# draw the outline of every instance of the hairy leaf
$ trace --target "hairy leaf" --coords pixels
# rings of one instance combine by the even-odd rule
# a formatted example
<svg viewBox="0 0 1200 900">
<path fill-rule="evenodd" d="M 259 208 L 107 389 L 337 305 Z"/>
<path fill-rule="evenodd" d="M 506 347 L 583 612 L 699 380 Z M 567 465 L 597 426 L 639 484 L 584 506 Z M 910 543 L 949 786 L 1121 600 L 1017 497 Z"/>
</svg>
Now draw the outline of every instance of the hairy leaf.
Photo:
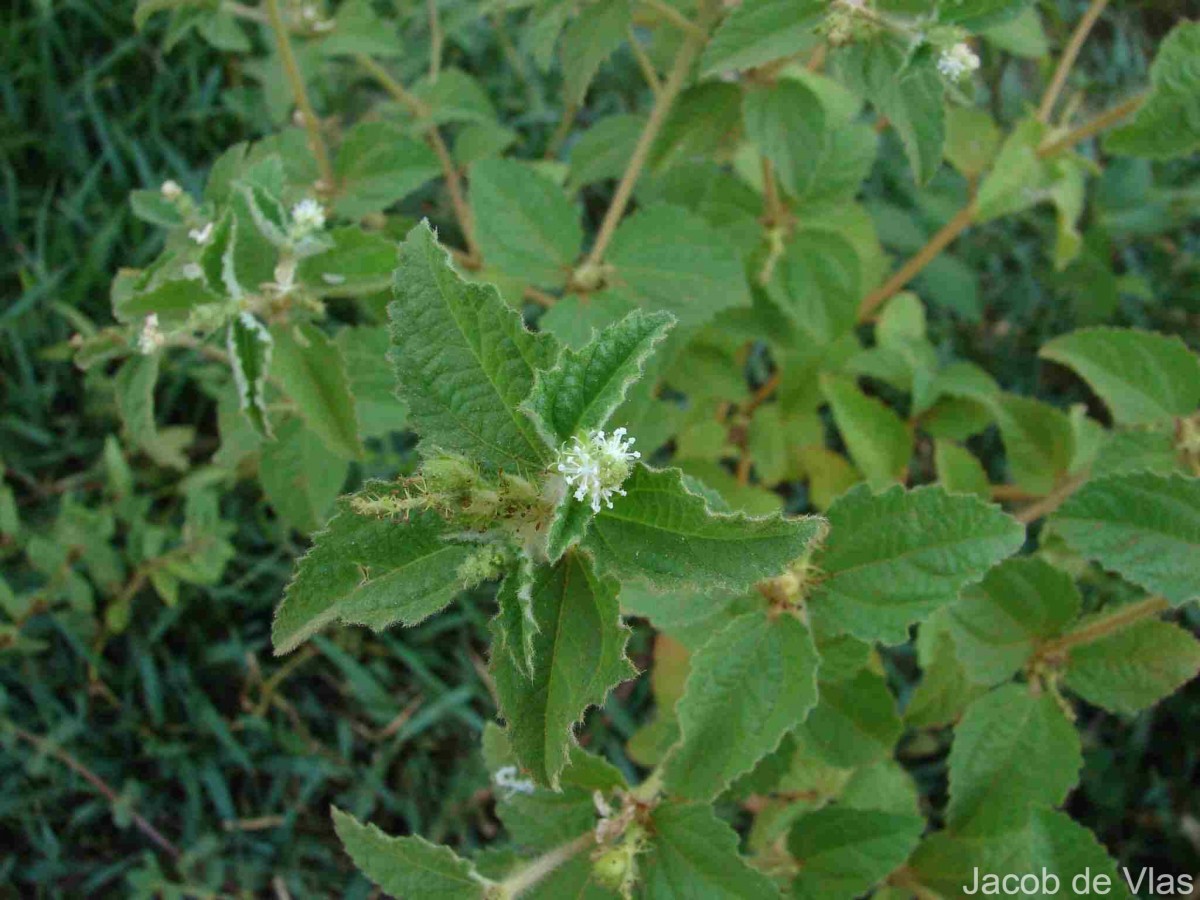
<svg viewBox="0 0 1200 900">
<path fill-rule="evenodd" d="M 1132 714 L 1156 703 L 1192 680 L 1200 670 L 1200 642 L 1187 630 L 1171 623 L 1146 620 L 1090 643 L 1071 648 L 1065 675 L 1065 685 L 1089 702 L 1114 712 Z"/>
<path fill-rule="evenodd" d="M 904 862 L 918 841 L 924 826 L 921 816 L 835 806 L 825 808 L 801 817 L 792 828 L 788 840 L 789 853 L 799 862 L 800 872 L 793 884 L 793 896 L 807 900 L 849 900 L 862 895 Z"/>
<path fill-rule="evenodd" d="M 530 394 L 536 370 L 549 367 L 556 352 L 552 337 L 529 333 L 518 314 L 504 304 L 493 286 L 467 283 L 453 270 L 448 253 L 439 246 L 428 224 L 414 227 L 402 246 L 394 284 L 395 300 L 389 307 L 392 347 L 389 355 L 396 372 L 401 397 L 409 404 L 411 425 L 420 433 L 424 447 L 460 452 L 496 467 L 525 471 L 541 469 L 549 451 L 532 422 L 516 408 Z"/>
<path fill-rule="evenodd" d="M 348 459 L 361 459 L 364 452 L 358 433 L 356 406 L 343 358 L 337 344 L 314 325 L 303 323 L 291 327 L 277 326 L 271 330 L 274 346 L 273 373 L 293 401 L 311 431 L 320 437 L 331 452 Z"/>
</svg>

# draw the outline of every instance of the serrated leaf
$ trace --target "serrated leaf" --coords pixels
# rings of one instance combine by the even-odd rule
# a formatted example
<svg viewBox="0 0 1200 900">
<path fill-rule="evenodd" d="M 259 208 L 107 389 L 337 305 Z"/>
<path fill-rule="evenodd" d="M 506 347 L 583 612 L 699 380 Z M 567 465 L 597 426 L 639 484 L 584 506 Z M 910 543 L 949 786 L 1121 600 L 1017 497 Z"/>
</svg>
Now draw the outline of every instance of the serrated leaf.
<svg viewBox="0 0 1200 900">
<path fill-rule="evenodd" d="M 273 342 L 271 334 L 261 322 L 248 312 L 243 312 L 229 320 L 227 328 L 226 343 L 239 402 L 239 407 L 260 436 L 271 437 L 271 430 L 266 411 L 265 395 L 267 374 L 271 361 Z"/>
<path fill-rule="evenodd" d="M 259 477 L 268 500 L 281 516 L 299 530 L 309 533 L 320 527 L 343 486 L 348 472 L 348 463 L 341 457 L 329 451 L 323 442 L 303 425 L 299 418 L 289 417 L 278 427 L 275 440 L 262 444 Z"/>
<path fill-rule="evenodd" d="M 358 417 L 359 432 L 364 438 L 375 437 L 403 430 L 407 417 L 407 409 L 404 403 L 396 397 L 394 376 L 386 361 L 389 342 L 388 329 L 384 326 L 359 326 L 340 328 L 335 339 L 344 362 Z"/>
<path fill-rule="evenodd" d="M 527 678 L 532 678 L 534 673 L 534 640 L 539 627 L 533 614 L 531 593 L 535 576 L 535 565 L 530 561 L 524 558 L 517 570 L 508 573 L 497 592 L 497 615 L 493 622 L 493 657 L 501 653 L 506 654 L 511 665 Z"/>
<path fill-rule="evenodd" d="M 640 210 L 622 223 L 615 235 L 606 260 L 614 269 L 607 282 L 610 289 L 633 300 L 644 309 L 670 311 L 678 319 L 681 327 L 703 323 L 724 309 L 736 306 L 748 306 L 750 299 L 740 255 L 721 233 L 695 214 L 683 208 L 657 204 Z"/>
<path fill-rule="evenodd" d="M 856 322 L 858 304 L 861 294 L 861 262 L 853 244 L 841 234 L 829 230 L 799 229 L 786 246 L 784 254 L 777 263 L 766 289 L 770 297 L 800 331 L 803 338 L 820 349 L 834 344 L 851 332 Z"/>
<path fill-rule="evenodd" d="M 940 611 L 921 625 L 917 643 L 922 673 L 921 680 L 912 694 L 904 712 L 904 721 L 909 727 L 922 728 L 939 727 L 955 723 L 969 704 L 987 689 L 968 678 L 966 669 L 956 653 L 955 644 L 945 625 L 945 611 Z"/>
<path fill-rule="evenodd" d="M 738 71 L 798 53 L 817 43 L 814 28 L 825 8 L 821 0 L 748 0 L 732 10 L 710 41 L 701 60 L 701 74 L 705 76 L 728 71 Z"/>
<path fill-rule="evenodd" d="M 389 287 L 396 264 L 396 242 L 380 233 L 365 231 L 357 227 L 346 227 L 332 230 L 327 235 L 333 245 L 329 249 L 301 260 L 297 268 L 299 280 L 315 293 L 325 297 L 359 297 L 384 291 Z"/>
<path fill-rule="evenodd" d="M 1047 494 L 1055 488 L 1070 469 L 1074 453 L 1075 437 L 1069 418 L 1055 407 L 1037 399 L 1004 393 L 990 405 L 999 427 L 1011 478 L 1015 484 L 1034 494 Z"/>
<path fill-rule="evenodd" d="M 513 160 L 487 159 L 472 165 L 470 197 L 479 246 L 488 264 L 504 273 L 541 287 L 552 288 L 565 284 L 579 252 L 583 237 L 578 211 L 559 185 L 534 169 Z"/>
<path fill-rule="evenodd" d="M 944 87 L 933 58 L 929 56 L 912 58 L 901 44 L 889 40 L 851 46 L 839 55 L 840 70 L 854 90 L 874 104 L 880 113 L 886 116 L 901 138 L 916 181 L 921 184 L 929 181 L 940 167 L 945 139 L 943 101 Z"/>
<path fill-rule="evenodd" d="M 447 542 L 445 522 L 431 513 L 415 514 L 405 521 L 361 515 L 354 511 L 352 497 L 340 499 L 337 512 L 322 531 L 313 536 L 313 547 L 299 562 L 276 613 L 271 636 L 277 655 L 288 652 L 333 621 L 363 625 L 379 631 L 396 623 L 412 626 L 445 606 L 465 587 L 457 571 L 479 548 Z M 367 494 L 389 487 L 378 483 L 366 487 Z"/>
<path fill-rule="evenodd" d="M 401 200 L 438 175 L 440 168 L 436 155 L 426 144 L 408 136 L 402 127 L 391 122 L 369 121 L 357 124 L 348 132 L 335 157 L 334 170 L 338 185 L 334 208 L 338 215 L 353 219 L 384 210 Z"/>
<path fill-rule="evenodd" d="M 487 882 L 475 872 L 471 864 L 457 856 L 447 847 L 432 844 L 418 836 L 390 837 L 371 824 L 363 824 L 335 807 L 332 812 L 335 829 L 346 851 L 359 869 L 387 893 L 399 898 L 420 898 L 424 900 L 484 900 Z"/>
<path fill-rule="evenodd" d="M 1129 581 L 1162 596 L 1177 606 L 1200 596 L 1200 479 L 1144 473 L 1131 473 L 1090 481 L 1064 503 L 1052 520 L 1054 530 L 1078 553 Z"/>
<path fill-rule="evenodd" d="M 904 480 L 912 452 L 912 435 L 906 423 L 881 401 L 865 394 L 858 387 L 854 379 L 832 374 L 822 374 L 820 381 L 822 394 L 829 403 L 837 427 L 856 466 L 867 478 L 869 484 L 877 488 Z"/>
<path fill-rule="evenodd" d="M 799 863 L 800 871 L 793 883 L 793 896 L 802 900 L 850 900 L 863 894 L 903 863 L 918 842 L 925 823 L 921 816 L 835 806 L 802 816 L 793 826 L 788 839 L 788 850 Z"/>
<path fill-rule="evenodd" d="M 1151 90 L 1149 97 L 1137 111 L 1132 121 L 1106 135 L 1104 149 L 1110 153 L 1161 159 L 1167 159 L 1188 155 L 1200 147 L 1200 70 L 1195 62 L 1200 56 L 1200 23 L 1181 20 L 1160 45 L 1150 70 Z"/>
<path fill-rule="evenodd" d="M 623 43 L 631 18 L 629 0 L 599 0 L 583 6 L 576 18 L 563 30 L 561 49 L 564 100 L 569 108 L 582 105 L 588 88 L 601 64 Z"/>
<path fill-rule="evenodd" d="M 570 192 L 577 192 L 582 186 L 605 179 L 620 177 L 645 125 L 645 118 L 641 116 L 620 114 L 605 117 L 589 127 L 570 149 L 570 168 L 567 187 Z"/>
<path fill-rule="evenodd" d="M 1021 827 L 1036 806 L 1059 806 L 1076 782 L 1083 763 L 1078 733 L 1050 692 L 1034 697 L 1029 685 L 1013 683 L 1000 687 L 971 704 L 957 728 L 949 759 L 949 800 L 946 817 L 951 830 L 966 836 L 1000 833 Z"/>
<path fill-rule="evenodd" d="M 1034 119 L 1026 119 L 1015 126 L 1001 147 L 990 172 L 983 178 L 976 200 L 976 220 L 983 222 L 1021 211 L 1049 198 L 1054 178 L 1054 165 L 1040 158 L 1037 151 L 1046 134 L 1047 126 Z"/>
<path fill-rule="evenodd" d="M 956 24 L 970 31 L 976 31 L 1010 21 L 1030 5 L 1031 0 L 956 0 L 956 2 L 946 4 L 939 9 L 939 21 Z"/>
<path fill-rule="evenodd" d="M 161 354 L 131 356 L 122 364 L 114 380 L 115 399 L 119 414 L 132 440 L 159 465 L 183 471 L 188 468 L 188 459 L 179 446 L 157 428 L 154 411 L 154 391 L 157 383 Z"/>
<path fill-rule="evenodd" d="M 895 699 L 881 676 L 864 669 L 852 678 L 833 682 L 821 679 L 818 686 L 818 702 L 802 727 L 802 734 L 828 763 L 841 767 L 855 767 L 871 764 L 890 755 L 902 730 L 902 723 L 895 709 Z"/>
<path fill-rule="evenodd" d="M 1174 417 L 1191 415 L 1200 404 L 1200 359 L 1177 337 L 1131 329 L 1093 328 L 1079 330 L 1057 338 L 1042 347 L 1039 355 L 1071 368 L 1082 377 L 1110 409 L 1116 423 L 1126 425 L 1145 425 L 1168 421 Z"/>
<path fill-rule="evenodd" d="M 330 451 L 345 459 L 361 459 L 365 451 L 358 435 L 356 406 L 343 359 L 336 343 L 313 324 L 301 323 L 291 326 L 277 326 L 271 329 L 274 347 L 273 374 L 292 400 L 311 431 L 320 437 Z"/>
<path fill-rule="evenodd" d="M 458 452 L 498 468 L 520 471 L 540 470 L 550 452 L 533 425 L 517 408 L 532 389 L 535 371 L 550 367 L 557 350 L 550 335 L 533 335 L 490 285 L 466 283 L 453 268 L 448 253 L 440 247 L 427 223 L 413 228 L 402 246 L 394 285 L 395 301 L 389 305 L 392 345 L 389 355 L 398 378 L 400 396 L 409 404 L 411 425 L 421 436 L 423 446 Z"/>
<path fill-rule="evenodd" d="M 934 459 L 939 482 L 948 492 L 972 494 L 986 500 L 991 498 L 991 488 L 987 474 L 978 458 L 967 449 L 951 441 L 938 438 L 934 444 Z"/>
<path fill-rule="evenodd" d="M 990 567 L 1016 551 L 1024 541 L 1024 527 L 997 507 L 966 495 L 952 495 L 934 486 L 907 491 L 897 486 L 881 494 L 873 494 L 863 485 L 840 497 L 829 510 L 830 537 L 817 562 L 825 574 L 810 602 L 810 608 L 823 622 L 865 640 L 899 643 L 906 640 L 908 626 L 955 598 L 964 586 L 981 577 Z"/>
<path fill-rule="evenodd" d="M 737 834 L 725 823 L 717 819 L 709 805 L 665 802 L 656 807 L 651 815 L 650 849 L 646 856 L 641 896 L 648 900 L 694 900 L 701 897 L 707 900 L 777 900 L 779 891 L 764 874 L 748 865 L 739 854 Z"/>
<path fill-rule="evenodd" d="M 646 313 L 636 311 L 598 333 L 581 351 L 564 347 L 554 368 L 538 372 L 531 395 L 521 406 L 538 424 L 552 445 L 560 445 L 575 436 L 605 427 L 610 416 L 624 400 L 628 387 L 641 377 L 644 363 L 673 325 L 675 318 L 666 313 Z"/>
<path fill-rule="evenodd" d="M 689 799 L 709 799 L 722 791 L 736 777 L 750 770 L 759 759 L 776 749 L 783 736 L 801 723 L 817 700 L 817 654 L 807 627 L 790 613 L 770 618 L 763 609 L 739 618 L 718 633 L 693 656 L 684 693 L 677 706 L 683 741 L 667 763 L 665 776 L 668 792 Z"/>
<path fill-rule="evenodd" d="M 1083 602 L 1071 576 L 1038 558 L 1017 558 L 1004 561 L 988 572 L 980 584 L 967 590 L 960 601 L 948 608 L 950 628 L 962 663 L 973 681 L 984 684 L 997 684 L 1010 678 L 1023 667 L 1040 642 L 1057 636 L 1077 618 Z"/>
<path fill-rule="evenodd" d="M 321 54 L 329 56 L 364 54 L 370 56 L 384 58 L 402 56 L 405 50 L 404 42 L 400 38 L 393 23 L 376 15 L 369 0 L 346 0 L 337 9 L 333 30 L 319 42 Z"/>
<path fill-rule="evenodd" d="M 114 284 L 114 313 L 121 322 L 134 322 L 149 314 L 155 314 L 166 322 L 183 322 L 193 309 L 208 304 L 220 303 L 221 297 L 209 289 L 202 280 L 182 279 L 168 279 L 143 290 L 117 292 L 120 277 Z"/>
<path fill-rule="evenodd" d="M 1066 686 L 1089 702 L 1114 712 L 1132 714 L 1156 703 L 1192 680 L 1200 670 L 1200 642 L 1187 630 L 1171 623 L 1156 621 L 1143 621 L 1092 642 L 1071 648 L 1064 680 Z"/>
<path fill-rule="evenodd" d="M 574 740 L 572 728 L 590 706 L 602 704 L 611 687 L 637 674 L 623 654 L 630 630 L 621 622 L 616 596 L 617 583 L 597 576 L 588 558 L 574 551 L 567 554 L 554 566 L 539 566 L 535 571 L 529 592 L 531 615 L 536 628 L 532 636 L 532 677 L 523 673 L 506 654 L 493 656 L 491 668 L 501 712 L 508 725 L 509 737 L 516 757 L 537 783 L 556 787 Z"/>
<path fill-rule="evenodd" d="M 599 569 L 622 578 L 645 579 L 654 589 L 662 591 L 687 588 L 740 590 L 759 580 L 781 574 L 788 564 L 801 557 L 824 532 L 824 521 L 814 517 L 785 519 L 781 514 L 756 517 L 738 513 L 713 513 L 703 498 L 687 489 L 679 469 L 655 470 L 638 465 L 623 486 L 628 495 L 617 500 L 613 510 L 603 509 L 595 518 L 584 544 L 595 555 Z"/>
</svg>

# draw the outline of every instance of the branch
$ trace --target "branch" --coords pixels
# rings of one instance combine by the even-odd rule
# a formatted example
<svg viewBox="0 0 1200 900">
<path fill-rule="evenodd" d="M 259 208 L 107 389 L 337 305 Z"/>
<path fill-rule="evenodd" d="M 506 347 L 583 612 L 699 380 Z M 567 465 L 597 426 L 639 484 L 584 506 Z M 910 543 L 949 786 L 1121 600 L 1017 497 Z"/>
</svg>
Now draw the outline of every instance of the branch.
<svg viewBox="0 0 1200 900">
<path fill-rule="evenodd" d="M 1038 121 L 1045 123 L 1049 121 L 1055 104 L 1063 88 L 1085 40 L 1092 28 L 1110 0 L 1093 0 L 1078 24 L 1063 52 L 1051 82 L 1042 99 L 1037 114 Z"/>
<path fill-rule="evenodd" d="M 467 269 L 478 269 L 482 264 L 482 256 L 475 241 L 473 218 L 462 189 L 461 177 L 436 124 L 430 122 L 425 134 L 426 139 L 438 158 L 455 216 L 467 247 L 467 253 L 460 260 Z M 354 58 L 397 102 L 406 107 L 417 119 L 428 119 L 432 113 L 431 109 L 419 98 L 411 93 L 380 64 L 366 54 L 359 53 Z"/>
<path fill-rule="evenodd" d="M 699 34 L 689 34 L 678 52 L 667 80 L 663 85 L 615 192 L 613 199 L 598 230 L 596 239 L 583 266 L 599 266 L 631 197 L 634 188 L 662 126 L 680 91 L 693 63 L 706 42 L 709 17 L 707 11 L 704 16 L 704 27 L 698 28 Z"/>
<path fill-rule="evenodd" d="M 1013 513 L 1014 517 L 1020 522 L 1027 525 L 1055 511 L 1074 493 L 1087 481 L 1086 475 L 1078 475 L 1067 479 L 1056 487 L 1044 497 Z"/>
<path fill-rule="evenodd" d="M 706 30 L 686 18 L 677 8 L 662 0 L 641 0 L 647 5 L 680 30 L 684 32 L 688 37 L 702 41 L 707 39 Z"/>
<path fill-rule="evenodd" d="M 976 210 L 976 205 L 973 198 L 949 221 L 931 237 L 927 243 L 882 285 L 864 297 L 859 305 L 858 320 L 864 322 L 872 318 L 877 309 L 905 286 L 972 223 Z"/>
<path fill-rule="evenodd" d="M 15 735 L 35 747 L 38 752 L 54 757 L 88 782 L 114 807 L 120 802 L 120 796 L 109 784 L 64 750 L 37 736 L 15 725 L 10 725 Z M 149 839 L 176 862 L 181 858 L 182 852 L 147 820 L 135 811 L 130 810 L 130 817 L 135 826 Z"/>
<path fill-rule="evenodd" d="M 1058 138 L 1042 144 L 1037 151 L 1038 158 L 1050 158 L 1095 135 L 1112 126 L 1138 109 L 1145 100 L 1145 94 L 1139 94 L 1103 112 L 1082 125 L 1070 130 Z"/>
<path fill-rule="evenodd" d="M 1119 631 L 1143 619 L 1155 616 L 1170 609 L 1170 603 L 1162 597 L 1152 596 L 1122 607 L 1112 614 L 1097 619 L 1058 638 L 1047 641 L 1040 646 L 1037 652 L 1038 657 L 1043 658 L 1061 653 L 1074 647 L 1092 643 L 1115 632 Z"/>
<path fill-rule="evenodd" d="M 303 77 L 288 36 L 288 28 L 283 19 L 278 0 L 266 0 L 268 16 L 286 76 L 309 138 L 309 143 L 317 163 L 323 190 L 332 191 L 335 186 L 335 178 L 318 120 L 309 99 Z"/>
</svg>

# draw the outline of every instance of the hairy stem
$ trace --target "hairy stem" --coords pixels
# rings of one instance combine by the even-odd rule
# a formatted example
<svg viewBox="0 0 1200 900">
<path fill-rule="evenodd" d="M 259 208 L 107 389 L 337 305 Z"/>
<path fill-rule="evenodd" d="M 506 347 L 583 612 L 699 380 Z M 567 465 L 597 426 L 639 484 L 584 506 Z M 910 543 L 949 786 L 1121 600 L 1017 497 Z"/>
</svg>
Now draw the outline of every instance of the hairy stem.
<svg viewBox="0 0 1200 900">
<path fill-rule="evenodd" d="M 1152 596 L 1122 607 L 1112 614 L 1095 620 L 1058 638 L 1045 642 L 1039 649 L 1039 655 L 1043 657 L 1061 652 L 1070 648 L 1091 643 L 1125 628 L 1143 619 L 1155 616 L 1171 608 L 1169 602 L 1162 597 Z"/>
<path fill-rule="evenodd" d="M 317 163 L 324 191 L 332 191 L 335 186 L 334 174 L 319 122 L 309 99 L 303 76 L 296 59 L 279 5 L 279 0 L 266 0 L 266 7 L 285 74 L 308 135 L 310 147 Z"/>
<path fill-rule="evenodd" d="M 692 65 L 707 40 L 707 31 L 711 16 L 706 3 L 702 27 L 698 27 L 698 34 L 689 34 L 679 50 L 667 79 L 663 85 L 615 192 L 613 199 L 598 230 L 596 239 L 584 263 L 585 266 L 599 266 L 627 206 L 654 143 L 690 71 Z"/>
<path fill-rule="evenodd" d="M 500 882 L 503 898 L 517 898 L 524 892 L 535 885 L 559 867 L 586 849 L 595 845 L 595 835 L 591 832 L 587 832 L 531 861 L 529 864 Z"/>
<path fill-rule="evenodd" d="M 1086 482 L 1086 475 L 1077 475 L 1065 480 L 1044 497 L 1015 512 L 1014 517 L 1020 522 L 1027 525 L 1055 511 Z"/>
<path fill-rule="evenodd" d="M 1037 151 L 1038 158 L 1050 158 L 1103 131 L 1114 125 L 1138 109 L 1145 100 L 1145 96 L 1139 94 L 1101 113 L 1094 118 L 1068 131 L 1060 137 L 1042 144 Z"/>
<path fill-rule="evenodd" d="M 455 216 L 467 247 L 467 253 L 458 259 L 466 268 L 477 269 L 482 263 L 482 257 L 475 240 L 472 214 L 463 193 L 461 177 L 437 126 L 431 122 L 425 132 L 425 138 L 438 158 Z M 396 100 L 404 106 L 418 119 L 428 119 L 432 111 L 422 100 L 411 93 L 379 63 L 367 55 L 362 53 L 355 55 L 356 62 L 365 70 Z"/>
<path fill-rule="evenodd" d="M 1101 14 L 1108 5 L 1109 0 L 1093 0 L 1076 27 L 1063 52 L 1051 81 L 1041 101 L 1037 114 L 1037 120 L 1044 123 L 1049 121 L 1055 104 L 1063 88 L 1085 40 Z"/>
</svg>

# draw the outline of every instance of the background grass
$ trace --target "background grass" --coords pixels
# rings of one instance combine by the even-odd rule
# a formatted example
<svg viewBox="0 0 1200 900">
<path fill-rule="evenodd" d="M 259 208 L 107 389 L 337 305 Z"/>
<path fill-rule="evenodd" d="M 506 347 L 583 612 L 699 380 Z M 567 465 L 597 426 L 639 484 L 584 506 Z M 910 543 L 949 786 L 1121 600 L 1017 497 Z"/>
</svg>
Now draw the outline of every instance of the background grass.
<svg viewBox="0 0 1200 900">
<path fill-rule="evenodd" d="M 238 553 L 219 588 L 188 592 L 174 609 L 142 596 L 131 629 L 96 652 L 83 613 L 38 617 L 24 630 L 47 646 L 38 655 L 1 657 L 0 736 L 0 895 L 365 896 L 369 888 L 338 851 L 326 814 L 332 802 L 395 833 L 413 831 L 470 849 L 497 836 L 477 739 L 494 710 L 483 672 L 490 601 L 486 591 L 418 628 L 377 635 L 342 629 L 279 661 L 270 654 L 270 614 L 302 548 L 277 524 L 249 484 L 222 499 Z M 0 13 L 0 223 L 6 251 L 0 261 L 0 454 L 24 524 L 46 526 L 69 496 L 88 506 L 101 496 L 103 440 L 117 427 L 109 393 L 98 376 L 83 376 L 67 360 L 70 335 L 109 321 L 108 285 L 117 266 L 145 264 L 158 251 L 158 234 L 129 215 L 127 193 L 172 178 L 197 191 L 208 163 L 228 144 L 259 135 L 262 118 L 243 92 L 244 72 L 194 39 L 162 54 L 160 25 L 134 33 L 131 0 L 19 0 Z M 1041 341 L 1082 321 L 1105 319 L 1181 333 L 1196 345 L 1198 168 L 1194 162 L 1156 168 L 1131 161 L 1109 168 L 1086 230 L 1096 253 L 1118 260 L 1117 276 L 1101 265 L 1056 275 L 1044 261 L 1053 218 L 1032 216 L 972 230 L 955 255 L 978 279 L 981 321 L 953 314 L 954 273 L 921 288 L 952 301 L 934 309 L 932 329 L 945 348 L 988 367 L 1007 388 L 1060 400 L 1086 400 L 1075 382 L 1026 364 Z M 1200 860 L 1200 697 L 1194 685 L 1131 723 L 1085 707 L 1081 719 L 1088 765 L 1070 808 L 1126 865 L 1196 872 Z M 529 71 L 514 74 L 484 23 L 473 46 L 446 48 L 482 77 L 499 107 L 513 112 L 524 155 L 539 155 L 555 128 L 554 84 Z M 1108 91 L 1145 80 L 1146 62 L 1174 15 L 1172 3 L 1114 10 L 1089 43 L 1080 69 Z M 914 194 L 899 149 L 889 146 L 866 189 L 889 249 L 899 253 L 938 218 L 937 190 Z M 213 431 L 213 404 L 203 391 L 204 363 L 168 368 L 158 392 L 160 418 Z M 615 759 L 648 703 L 644 681 L 627 684 L 589 720 L 583 740 Z M 633 105 L 641 88 L 631 61 L 621 60 L 601 73 L 594 110 L 607 113 Z M 905 761 L 930 786 L 944 778 L 944 746 L 912 745 Z M 0 562 L 12 587 L 36 586 L 41 576 L 18 563 L 16 548 L 0 536 Z M 1028 99 L 1026 86 L 1011 72 L 995 85 L 996 103 L 1010 112 Z M 386 474 L 410 462 L 407 446 L 381 446 L 373 464 Z M 1066 0 L 1048 7 L 1050 27 L 1066 30 L 1082 8 Z M 138 470 L 138 489 L 164 495 L 174 489 L 170 475 Z M 891 662 L 901 692 L 915 680 L 912 662 L 899 653 Z M 607 188 L 590 189 L 585 198 L 593 219 L 605 209 Z M 639 629 L 632 650 L 644 662 L 648 635 Z M 999 444 L 986 438 L 976 449 L 998 460 Z M 147 823 L 167 840 L 165 849 L 147 837 Z"/>
</svg>

